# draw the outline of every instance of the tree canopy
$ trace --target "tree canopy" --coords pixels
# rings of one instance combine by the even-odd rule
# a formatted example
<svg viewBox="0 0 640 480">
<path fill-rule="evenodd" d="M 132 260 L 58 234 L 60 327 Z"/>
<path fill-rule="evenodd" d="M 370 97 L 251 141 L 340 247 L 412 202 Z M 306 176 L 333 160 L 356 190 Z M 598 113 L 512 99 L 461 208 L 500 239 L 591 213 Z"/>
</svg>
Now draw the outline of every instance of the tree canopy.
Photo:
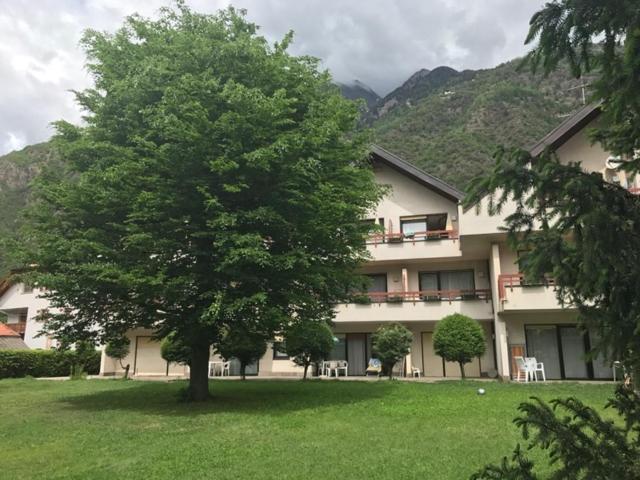
<svg viewBox="0 0 640 480">
<path fill-rule="evenodd" d="M 380 326 L 372 336 L 372 341 L 373 353 L 381 362 L 387 375 L 391 379 L 393 375 L 393 367 L 409 353 L 413 338 L 413 334 L 403 325 L 399 323 L 390 323 Z"/>
<path fill-rule="evenodd" d="M 152 328 L 160 338 L 173 334 L 191 349 L 190 397 L 201 400 L 208 396 L 207 367 L 209 351 L 223 326 L 232 327 L 237 320 L 249 318 L 268 336 L 293 316 L 327 315 L 333 303 L 342 298 L 354 282 L 354 271 L 366 254 L 362 239 L 369 227 L 359 220 L 377 203 L 380 193 L 368 164 L 367 137 L 356 131 L 358 106 L 344 99 L 314 58 L 291 56 L 287 51 L 292 35 L 273 45 L 257 34 L 257 27 L 246 20 L 244 12 L 229 8 L 214 15 L 197 14 L 180 2 L 174 9 L 162 9 L 156 21 L 133 14 L 115 34 L 87 31 L 82 40 L 95 86 L 75 95 L 86 114 L 83 127 L 58 121 L 55 145 L 67 169 L 45 171 L 36 182 L 33 203 L 18 251 L 24 264 L 35 265 L 34 280 L 47 289 L 52 308 L 46 315 L 46 329 L 52 334 L 89 334 L 98 341 L 135 327 Z"/>
<path fill-rule="evenodd" d="M 334 335 L 327 323 L 321 320 L 317 321 L 307 320 L 305 321 L 297 321 L 287 329 L 286 333 L 285 342 L 286 352 L 293 359 L 296 364 L 304 367 L 303 379 L 307 378 L 308 367 L 314 363 L 318 363 L 327 358 L 331 352 L 334 346 Z"/>
<path fill-rule="evenodd" d="M 465 379 L 465 374 L 464 365 L 470 362 L 474 359 L 484 354 L 486 347 L 484 332 L 479 323 L 467 316 L 459 314 L 453 314 L 443 318 L 437 323 L 433 338 L 434 348 L 436 354 L 442 357 L 446 361 L 459 363 L 462 378 Z"/>
</svg>

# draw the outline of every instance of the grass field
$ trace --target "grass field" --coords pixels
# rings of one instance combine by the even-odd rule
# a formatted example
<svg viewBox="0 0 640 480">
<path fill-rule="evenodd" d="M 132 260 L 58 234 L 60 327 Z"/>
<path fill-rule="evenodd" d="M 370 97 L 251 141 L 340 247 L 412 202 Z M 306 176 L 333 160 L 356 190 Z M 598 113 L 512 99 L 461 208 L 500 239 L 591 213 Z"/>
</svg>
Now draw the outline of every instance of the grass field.
<svg viewBox="0 0 640 480">
<path fill-rule="evenodd" d="M 3 480 L 22 478 L 108 479 L 135 478 L 171 479 L 176 478 L 261 479 L 464 479 L 487 462 L 499 461 L 521 438 L 512 422 L 518 404 L 534 394 L 546 399 L 575 395 L 587 404 L 601 408 L 612 391 L 611 385 L 579 384 L 526 385 L 451 381 L 436 383 L 312 381 L 212 381 L 213 400 L 205 404 L 180 403 L 178 394 L 185 382 L 168 383 L 108 380 L 63 382 L 28 380 L 0 380 L 0 442 L 2 449 L 0 476 Z M 487 390 L 486 396 L 475 394 L 479 386 Z"/>
</svg>

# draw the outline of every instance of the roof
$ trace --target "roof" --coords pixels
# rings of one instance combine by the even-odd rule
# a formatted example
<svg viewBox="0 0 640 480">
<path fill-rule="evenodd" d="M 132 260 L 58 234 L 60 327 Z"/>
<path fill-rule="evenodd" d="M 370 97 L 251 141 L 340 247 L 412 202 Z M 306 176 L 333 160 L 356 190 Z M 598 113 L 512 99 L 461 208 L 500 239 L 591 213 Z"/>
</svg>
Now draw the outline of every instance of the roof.
<svg viewBox="0 0 640 480">
<path fill-rule="evenodd" d="M 555 150 L 561 146 L 579 131 L 594 119 L 601 113 L 601 101 L 587 105 L 568 118 L 550 132 L 529 150 L 533 157 L 538 157 L 547 147 Z"/>
<path fill-rule="evenodd" d="M 456 203 L 464 198 L 464 193 L 436 177 L 429 174 L 416 167 L 405 160 L 390 152 L 376 145 L 372 145 L 371 150 L 372 158 L 392 168 L 414 180 L 430 189 Z"/>
<path fill-rule="evenodd" d="M 11 337 L 0 336 L 0 350 L 20 350 L 29 349 L 25 342 L 18 336 L 9 336 Z"/>
</svg>

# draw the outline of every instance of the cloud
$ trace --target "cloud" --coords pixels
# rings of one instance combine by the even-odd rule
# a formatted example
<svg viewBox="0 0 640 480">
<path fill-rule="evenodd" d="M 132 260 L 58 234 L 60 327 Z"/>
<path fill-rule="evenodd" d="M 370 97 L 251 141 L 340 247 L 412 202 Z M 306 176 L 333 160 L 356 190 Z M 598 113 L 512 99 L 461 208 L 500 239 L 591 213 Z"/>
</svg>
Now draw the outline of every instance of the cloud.
<svg viewBox="0 0 640 480">
<path fill-rule="evenodd" d="M 261 34 L 273 42 L 292 29 L 296 32 L 292 53 L 319 57 L 338 81 L 345 82 L 358 79 L 371 86 L 380 94 L 386 94 L 419 69 L 447 65 L 457 69 L 490 67 L 524 53 L 523 41 L 531 14 L 542 6 L 543 0 L 300 0 L 234 0 L 232 4 L 248 10 L 250 19 L 261 26 Z M 114 31 L 126 15 L 136 12 L 151 17 L 169 0 L 13 0 L 3 2 L 0 17 L 0 154 L 48 139 L 52 133 L 50 122 L 61 119 L 79 123 L 81 116 L 70 90 L 80 90 L 91 84 L 84 67 L 84 54 L 77 45 L 85 28 Z M 188 4 L 197 11 L 212 12 L 229 4 L 226 0 L 189 0 Z"/>
</svg>

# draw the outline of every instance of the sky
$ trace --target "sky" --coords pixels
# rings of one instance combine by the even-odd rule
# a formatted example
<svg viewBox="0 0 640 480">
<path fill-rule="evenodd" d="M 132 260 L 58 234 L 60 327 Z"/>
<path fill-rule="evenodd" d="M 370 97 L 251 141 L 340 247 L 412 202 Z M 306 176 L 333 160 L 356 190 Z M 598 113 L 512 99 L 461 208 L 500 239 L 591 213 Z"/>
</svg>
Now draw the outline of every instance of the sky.
<svg viewBox="0 0 640 480">
<path fill-rule="evenodd" d="M 232 0 L 186 0 L 193 9 L 200 12 L 213 12 L 230 4 L 248 10 L 248 18 L 259 25 L 261 34 L 271 41 L 279 40 L 289 29 L 295 31 L 291 53 L 312 55 L 320 58 L 338 82 L 348 83 L 358 79 L 371 87 L 382 96 L 399 85 L 417 70 L 445 65 L 458 69 L 489 68 L 523 54 L 529 49 L 523 44 L 531 15 L 543 5 L 544 0 Z M 0 0 L 0 155 L 49 138 L 53 132 L 49 122 L 61 119 L 74 123 L 81 122 L 81 112 L 75 103 L 73 92 L 89 87 L 91 81 L 84 68 L 85 56 L 78 43 L 85 28 L 115 31 L 126 16 L 136 12 L 149 17 L 154 17 L 160 7 L 169 4 L 170 0 Z"/>
</svg>

